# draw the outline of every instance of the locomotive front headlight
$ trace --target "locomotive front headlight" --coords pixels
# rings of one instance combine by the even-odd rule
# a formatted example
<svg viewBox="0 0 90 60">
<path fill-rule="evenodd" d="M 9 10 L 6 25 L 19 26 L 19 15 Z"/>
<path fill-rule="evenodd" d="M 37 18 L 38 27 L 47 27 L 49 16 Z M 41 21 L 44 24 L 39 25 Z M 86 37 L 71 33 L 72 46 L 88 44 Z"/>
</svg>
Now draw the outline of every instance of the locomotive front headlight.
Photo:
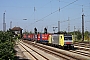
<svg viewBox="0 0 90 60">
<path fill-rule="evenodd" d="M 73 44 L 70 46 L 75 46 Z"/>
<path fill-rule="evenodd" d="M 63 45 L 66 46 L 68 45 Z"/>
</svg>

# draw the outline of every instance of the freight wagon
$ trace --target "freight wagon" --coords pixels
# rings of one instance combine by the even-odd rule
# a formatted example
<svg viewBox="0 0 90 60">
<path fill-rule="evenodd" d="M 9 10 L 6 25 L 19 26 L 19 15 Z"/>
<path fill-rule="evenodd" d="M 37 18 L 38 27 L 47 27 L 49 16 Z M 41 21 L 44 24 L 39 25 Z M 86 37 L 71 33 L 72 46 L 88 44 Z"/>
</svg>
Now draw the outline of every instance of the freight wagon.
<svg viewBox="0 0 90 60">
<path fill-rule="evenodd" d="M 28 40 L 34 40 L 34 34 L 28 34 Z"/>
<path fill-rule="evenodd" d="M 28 39 L 28 35 L 27 34 L 23 34 L 23 38 L 22 36 L 23 40 L 27 40 Z"/>
<path fill-rule="evenodd" d="M 48 42 L 49 34 L 38 34 L 37 37 L 37 42 L 44 43 L 44 42 L 48 43 L 49 41 Z"/>
</svg>

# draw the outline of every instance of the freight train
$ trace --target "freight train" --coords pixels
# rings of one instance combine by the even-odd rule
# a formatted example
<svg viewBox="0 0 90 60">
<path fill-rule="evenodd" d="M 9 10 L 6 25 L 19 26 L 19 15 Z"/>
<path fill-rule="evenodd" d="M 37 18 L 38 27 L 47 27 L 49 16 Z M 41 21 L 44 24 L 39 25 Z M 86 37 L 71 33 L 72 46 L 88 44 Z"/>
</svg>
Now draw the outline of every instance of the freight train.
<svg viewBox="0 0 90 60">
<path fill-rule="evenodd" d="M 44 43 L 49 45 L 61 47 L 61 48 L 65 49 L 69 48 L 67 49 L 73 49 L 74 47 L 72 37 L 72 35 L 68 34 L 23 34 L 23 39 L 26 40 L 35 41 L 40 43 Z"/>
</svg>

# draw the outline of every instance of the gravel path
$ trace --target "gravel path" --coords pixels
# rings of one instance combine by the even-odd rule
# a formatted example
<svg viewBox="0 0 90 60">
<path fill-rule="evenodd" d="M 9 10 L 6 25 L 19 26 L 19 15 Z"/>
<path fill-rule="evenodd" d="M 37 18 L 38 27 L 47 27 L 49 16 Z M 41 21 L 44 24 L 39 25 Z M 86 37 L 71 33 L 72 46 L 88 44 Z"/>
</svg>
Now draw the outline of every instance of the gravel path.
<svg viewBox="0 0 90 60">
<path fill-rule="evenodd" d="M 16 52 L 15 60 L 29 60 L 27 59 L 26 58 L 24 54 L 23 55 L 23 50 L 22 52 L 18 46 L 18 44 L 15 44 L 17 45 L 13 48 L 17 51 Z"/>
</svg>

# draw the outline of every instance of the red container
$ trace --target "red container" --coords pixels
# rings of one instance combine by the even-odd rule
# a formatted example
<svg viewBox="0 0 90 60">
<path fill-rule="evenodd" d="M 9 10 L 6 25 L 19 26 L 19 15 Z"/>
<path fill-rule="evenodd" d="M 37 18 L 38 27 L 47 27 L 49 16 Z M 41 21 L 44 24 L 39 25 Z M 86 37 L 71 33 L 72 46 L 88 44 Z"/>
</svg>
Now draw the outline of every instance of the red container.
<svg viewBox="0 0 90 60">
<path fill-rule="evenodd" d="M 31 34 L 31 38 L 33 39 L 34 38 L 34 34 Z"/>
<path fill-rule="evenodd" d="M 27 35 L 25 34 L 23 34 L 23 39 L 27 39 Z"/>
<path fill-rule="evenodd" d="M 37 35 L 37 40 L 40 40 L 40 34 Z"/>
<path fill-rule="evenodd" d="M 49 34 L 42 34 L 42 40 L 48 40 Z"/>
<path fill-rule="evenodd" d="M 29 33 L 28 35 L 28 39 L 32 38 L 31 37 Z"/>
<path fill-rule="evenodd" d="M 34 35 L 35 34 L 29 34 L 28 37 L 29 39 L 33 39 Z"/>
<path fill-rule="evenodd" d="M 48 40 L 48 38 L 50 34 L 38 34 L 37 37 L 38 37 L 37 40 Z"/>
</svg>

